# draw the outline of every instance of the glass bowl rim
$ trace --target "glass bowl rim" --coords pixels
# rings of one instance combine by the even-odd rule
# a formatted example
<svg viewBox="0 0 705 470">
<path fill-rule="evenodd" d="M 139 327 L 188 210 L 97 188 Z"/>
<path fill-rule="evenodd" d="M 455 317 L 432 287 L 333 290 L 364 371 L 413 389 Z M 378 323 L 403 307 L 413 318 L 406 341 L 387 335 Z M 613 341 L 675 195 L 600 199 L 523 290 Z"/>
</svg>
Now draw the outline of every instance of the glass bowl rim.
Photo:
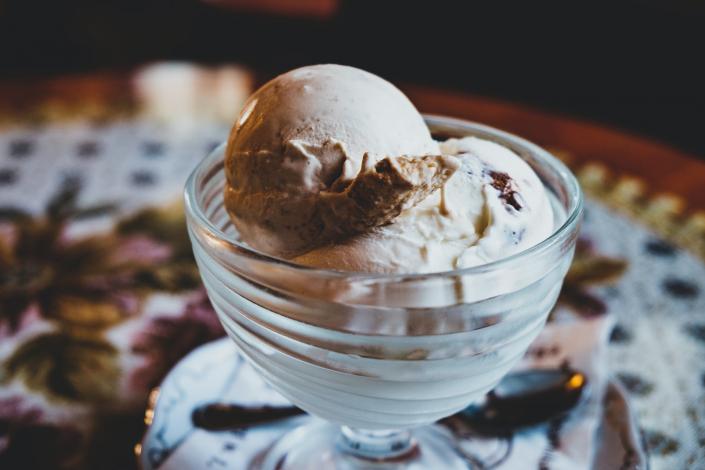
<svg viewBox="0 0 705 470">
<path fill-rule="evenodd" d="M 583 193 L 577 179 L 564 163 L 544 149 L 523 138 L 490 126 L 464 119 L 424 113 L 423 118 L 428 125 L 469 128 L 517 145 L 538 156 L 559 174 L 567 190 L 572 207 L 563 224 L 552 232 L 548 237 L 535 245 L 506 257 L 480 265 L 459 269 L 426 273 L 378 273 L 346 271 L 316 268 L 303 265 L 267 254 L 250 247 L 226 234 L 214 224 L 203 211 L 196 197 L 196 187 L 198 179 L 204 171 L 211 173 L 216 159 L 222 152 L 225 142 L 220 144 L 198 163 L 188 178 L 184 190 L 185 209 L 210 236 L 249 258 L 299 272 L 306 275 L 333 278 L 354 278 L 358 280 L 407 280 L 441 278 L 453 276 L 469 276 L 499 270 L 545 253 L 560 242 L 579 222 L 583 211 L 584 203 Z"/>
</svg>

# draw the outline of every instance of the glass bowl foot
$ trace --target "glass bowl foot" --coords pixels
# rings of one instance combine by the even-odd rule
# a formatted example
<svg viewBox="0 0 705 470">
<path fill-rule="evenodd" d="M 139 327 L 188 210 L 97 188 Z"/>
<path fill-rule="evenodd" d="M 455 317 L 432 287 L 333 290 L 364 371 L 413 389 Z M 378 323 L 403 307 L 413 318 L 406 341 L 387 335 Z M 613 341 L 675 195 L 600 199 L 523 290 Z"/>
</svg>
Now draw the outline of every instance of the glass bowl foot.
<svg viewBox="0 0 705 470">
<path fill-rule="evenodd" d="M 432 469 L 467 470 L 472 467 L 471 462 L 458 453 L 454 438 L 448 430 L 435 425 L 416 428 L 411 431 L 362 431 L 339 426 L 319 420 L 315 420 L 286 434 L 269 449 L 257 468 L 261 470 L 335 470 L 378 469 L 411 470 Z"/>
</svg>

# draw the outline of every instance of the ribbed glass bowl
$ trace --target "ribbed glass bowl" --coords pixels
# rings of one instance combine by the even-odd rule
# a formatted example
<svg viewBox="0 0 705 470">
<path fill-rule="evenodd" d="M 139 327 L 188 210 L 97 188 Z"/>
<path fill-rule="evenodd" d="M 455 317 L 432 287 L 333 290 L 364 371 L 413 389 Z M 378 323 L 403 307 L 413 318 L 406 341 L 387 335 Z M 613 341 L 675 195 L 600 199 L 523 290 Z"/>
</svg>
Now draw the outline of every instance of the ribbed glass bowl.
<svg viewBox="0 0 705 470">
<path fill-rule="evenodd" d="M 564 165 L 546 151 L 518 137 L 478 124 L 449 118 L 425 116 L 432 133 L 443 138 L 473 136 L 495 141 L 513 150 L 535 170 L 554 199 L 556 227 L 551 236 L 534 247 L 501 260 L 473 268 L 440 273 L 417 275 L 382 275 L 318 270 L 297 265 L 256 252 L 239 240 L 222 203 L 225 178 L 223 167 L 224 144 L 217 148 L 200 163 L 188 181 L 185 192 L 188 227 L 196 259 L 211 302 L 227 332 L 245 356 L 275 389 L 308 413 L 345 427 L 341 439 L 322 428 L 305 434 L 309 441 L 319 432 L 321 445 L 333 445 L 346 466 L 322 464 L 320 468 L 355 468 L 355 462 L 385 461 L 418 454 L 414 449 L 425 440 L 418 431 L 415 438 L 405 430 L 434 422 L 462 409 L 491 390 L 525 352 L 543 326 L 555 302 L 573 255 L 582 207 L 582 194 L 574 177 Z M 290 442 L 273 450 L 274 455 L 265 466 L 289 468 L 317 462 L 301 448 Z M 423 458 L 433 457 L 430 448 Z M 439 441 L 428 446 L 442 447 Z"/>
</svg>

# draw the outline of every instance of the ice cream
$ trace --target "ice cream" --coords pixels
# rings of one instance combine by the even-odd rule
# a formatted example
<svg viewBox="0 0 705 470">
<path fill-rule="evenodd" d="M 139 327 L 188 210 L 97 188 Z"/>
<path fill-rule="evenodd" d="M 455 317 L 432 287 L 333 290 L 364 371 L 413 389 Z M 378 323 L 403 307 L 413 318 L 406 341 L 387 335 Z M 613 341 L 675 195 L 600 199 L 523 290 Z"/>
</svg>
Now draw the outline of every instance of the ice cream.
<svg viewBox="0 0 705 470">
<path fill-rule="evenodd" d="M 408 99 L 390 83 L 372 74 L 355 68 L 337 65 L 318 65 L 293 70 L 278 77 L 263 86 L 249 98 L 234 126 L 227 144 L 225 161 L 228 184 L 225 196 L 226 206 L 236 227 L 244 240 L 257 249 L 281 256 L 287 256 L 303 252 L 329 237 L 321 236 L 324 229 L 316 218 L 316 208 L 322 192 L 341 192 L 360 171 L 364 155 L 368 153 L 368 164 L 387 157 L 435 155 L 439 153 L 438 145 L 432 138 L 422 118 Z"/>
<path fill-rule="evenodd" d="M 345 271 L 391 273 L 427 273 L 473 266 L 497 260 L 532 246 L 547 237 L 554 229 L 553 210 L 543 185 L 531 168 L 516 154 L 499 144 L 473 137 L 435 143 L 417 110 L 397 88 L 380 78 L 361 70 L 337 65 L 320 65 L 293 70 L 272 80 L 250 97 L 231 133 L 226 152 L 226 207 L 242 240 L 261 251 L 310 266 Z"/>
<path fill-rule="evenodd" d="M 508 256 L 540 242 L 553 231 L 553 211 L 542 184 L 531 168 L 520 158 L 507 148 L 489 141 L 471 137 L 458 140 L 454 138 L 441 144 L 444 154 L 457 156 L 462 166 L 443 187 L 415 206 L 401 213 L 392 223 L 376 227 L 367 232 L 315 249 L 295 258 L 298 263 L 324 268 L 351 271 L 388 273 L 397 272 L 437 272 L 480 265 Z"/>
<path fill-rule="evenodd" d="M 318 417 L 359 429 L 380 430 L 413 428 L 447 416 L 482 398 L 520 359 L 543 326 L 557 298 L 574 249 L 580 205 L 580 194 L 567 169 L 530 142 L 476 124 L 441 117 L 428 121 L 451 135 L 487 136 L 495 141 L 471 137 L 434 142 L 420 114 L 398 89 L 376 76 L 348 67 L 325 65 L 299 69 L 273 79 L 250 98 L 235 124 L 224 152 L 226 184 L 222 193 L 221 147 L 209 155 L 193 174 L 185 192 L 189 231 L 204 284 L 225 330 L 270 384 L 296 405 Z M 552 242 L 509 262 L 487 265 L 543 241 L 554 232 Z M 293 263 L 282 263 L 242 249 L 243 245 Z M 435 275 L 423 274 L 479 265 L 479 269 Z M 299 264 L 335 270 L 342 274 L 300 268 Z M 545 176 L 545 186 L 523 157 Z M 402 273 L 389 276 L 361 275 L 356 273 Z"/>
</svg>

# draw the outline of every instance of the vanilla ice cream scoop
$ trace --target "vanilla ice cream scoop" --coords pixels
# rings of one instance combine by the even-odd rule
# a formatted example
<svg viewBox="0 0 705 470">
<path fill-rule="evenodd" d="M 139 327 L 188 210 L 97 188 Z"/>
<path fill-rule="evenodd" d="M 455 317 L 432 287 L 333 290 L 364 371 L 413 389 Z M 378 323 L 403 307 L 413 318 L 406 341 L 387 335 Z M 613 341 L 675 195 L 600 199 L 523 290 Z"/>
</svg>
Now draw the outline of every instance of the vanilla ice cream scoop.
<svg viewBox="0 0 705 470">
<path fill-rule="evenodd" d="M 361 229 L 387 223 L 402 211 L 422 199 L 448 179 L 459 165 L 450 157 L 442 156 L 421 116 L 408 99 L 392 84 L 370 73 L 351 67 L 336 65 L 316 65 L 293 70 L 270 81 L 249 98 L 231 132 L 225 155 L 226 180 L 225 205 L 241 238 L 256 249 L 278 256 L 290 257 L 320 246 L 340 235 L 339 222 L 348 219 L 350 204 L 331 207 L 326 195 L 343 193 L 363 170 L 374 173 L 376 166 L 388 173 L 400 173 L 396 157 L 428 157 L 425 163 L 408 163 L 416 169 L 405 168 L 403 178 L 410 177 L 407 186 L 415 188 L 416 196 L 401 197 L 403 187 L 398 187 L 397 198 L 385 198 L 390 207 L 384 210 L 386 217 L 351 224 Z M 366 154 L 367 169 L 361 168 Z M 422 175 L 433 181 L 427 185 Z M 383 159 L 394 164 L 382 164 Z M 362 211 L 352 208 L 360 216 Z"/>
<path fill-rule="evenodd" d="M 425 273 L 446 271 L 485 264 L 511 255 L 536 244 L 549 236 L 554 228 L 554 212 L 543 185 L 530 166 L 512 151 L 496 143 L 473 137 L 451 139 L 440 144 L 445 155 L 454 155 L 460 163 L 460 167 L 443 187 L 418 204 L 403 211 L 392 223 L 378 226 L 366 232 L 312 250 L 293 259 L 298 263 L 321 268 L 357 272 L 398 273 Z"/>
</svg>

